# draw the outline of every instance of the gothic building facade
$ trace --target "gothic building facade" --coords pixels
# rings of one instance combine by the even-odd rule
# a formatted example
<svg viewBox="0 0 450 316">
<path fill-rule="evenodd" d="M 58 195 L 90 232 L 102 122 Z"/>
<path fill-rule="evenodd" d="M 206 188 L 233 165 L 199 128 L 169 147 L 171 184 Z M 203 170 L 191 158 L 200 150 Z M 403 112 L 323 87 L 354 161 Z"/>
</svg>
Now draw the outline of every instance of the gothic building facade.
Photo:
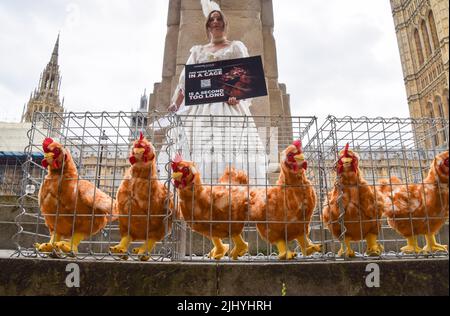
<svg viewBox="0 0 450 316">
<path fill-rule="evenodd" d="M 390 0 L 401 58 L 410 114 L 412 118 L 436 118 L 436 129 L 441 129 L 427 146 L 432 147 L 448 145 L 448 133 L 439 122 L 440 118 L 449 119 L 449 3 L 445 0 Z"/>
</svg>

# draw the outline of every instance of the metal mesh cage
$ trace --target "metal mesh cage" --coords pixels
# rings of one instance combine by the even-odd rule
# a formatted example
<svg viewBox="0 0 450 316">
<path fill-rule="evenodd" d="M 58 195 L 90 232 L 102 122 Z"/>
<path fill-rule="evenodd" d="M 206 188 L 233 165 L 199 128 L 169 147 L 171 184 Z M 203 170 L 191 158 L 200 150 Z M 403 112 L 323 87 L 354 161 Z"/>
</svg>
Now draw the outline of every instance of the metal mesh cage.
<svg viewBox="0 0 450 316">
<path fill-rule="evenodd" d="M 75 183 L 75 195 L 81 192 L 80 182 L 85 180 L 92 184 L 91 196 L 96 196 L 103 192 L 114 199 L 130 165 L 128 157 L 133 143 L 141 132 L 154 144 L 156 156 L 160 154 L 162 148 L 168 148 L 165 127 L 158 125 L 156 114 L 149 115 L 141 112 L 129 113 L 88 113 L 36 113 L 31 131 L 29 133 L 28 159 L 22 166 L 24 174 L 20 202 L 22 212 L 16 219 L 20 225 L 18 233 L 14 237 L 20 253 L 27 256 L 48 256 L 66 256 L 62 251 L 35 251 L 33 244 L 47 242 L 50 238 L 44 215 L 39 206 L 39 189 L 43 184 L 47 171 L 34 157 L 38 152 L 43 157 L 42 140 L 49 136 L 69 151 L 78 173 L 76 177 L 69 179 Z M 109 218 L 90 209 L 84 214 L 76 214 L 77 208 L 82 202 L 78 195 L 72 207 L 67 207 L 66 200 L 59 199 L 52 214 L 46 216 L 55 220 L 59 217 L 70 216 L 74 223 L 79 219 L 92 222 L 97 218 L 105 218 L 109 221 L 98 233 L 94 234 L 94 228 L 83 237 L 76 254 L 71 253 L 81 260 L 88 257 L 120 259 L 118 255 L 110 255 L 110 247 L 116 244 L 120 239 L 119 225 L 117 220 L 111 222 Z M 153 250 L 151 259 L 160 260 L 171 257 L 173 243 L 168 224 L 172 212 L 168 208 L 164 218 L 164 235 Z M 167 162 L 161 164 L 156 160 L 158 174 L 164 175 Z M 166 187 L 169 179 L 161 176 L 158 181 Z M 149 207 L 146 215 L 149 219 L 160 215 L 153 215 Z M 39 174 L 29 172 L 37 168 L 41 169 Z M 137 246 L 143 243 L 137 241 L 130 246 Z M 56 187 L 65 187 L 64 180 Z M 139 259 L 130 252 L 129 255 L 135 260 Z M 76 231 L 76 225 L 71 225 L 72 232 Z M 67 215 L 58 210 L 67 209 Z M 110 209 L 114 207 L 112 199 Z"/>
<path fill-rule="evenodd" d="M 414 186 L 425 188 L 430 167 L 436 156 L 448 150 L 448 120 L 436 119 L 337 118 L 329 116 L 319 129 L 316 117 L 249 116 L 191 116 L 175 115 L 163 116 L 157 113 L 89 113 L 37 113 L 30 131 L 26 162 L 22 166 L 23 174 L 20 203 L 22 212 L 17 218 L 19 232 L 14 236 L 20 256 L 74 256 L 79 259 L 92 258 L 107 260 L 161 260 L 194 261 L 218 260 L 263 261 L 283 259 L 308 260 L 334 260 L 354 255 L 346 249 L 351 246 L 358 258 L 370 258 L 364 253 L 372 246 L 381 245 L 378 258 L 403 258 L 427 255 L 448 257 L 448 252 L 407 252 L 405 239 L 383 214 L 394 208 L 393 187 L 404 188 L 407 196 Z M 40 252 L 35 247 L 49 242 L 51 237 L 40 206 L 38 192 L 48 171 L 40 165 L 44 156 L 42 140 L 50 136 L 70 152 L 78 174 L 73 180 L 78 193 L 80 181 L 89 181 L 95 198 L 97 189 L 111 198 L 109 208 L 120 212 L 116 221 L 111 213 L 106 217 L 92 209 L 74 216 L 77 206 L 60 205 L 70 214 L 55 212 L 50 217 L 69 217 L 74 222 L 82 217 L 93 223 L 101 216 L 107 221 L 97 234 L 92 223 L 90 233 L 85 233 L 76 252 L 62 251 L 63 247 L 42 247 Z M 340 153 L 347 143 L 353 153 L 357 153 L 360 173 L 365 182 L 364 187 L 356 182 L 355 189 L 370 187 L 374 194 L 384 198 L 384 204 L 374 218 L 347 218 L 346 186 L 340 184 L 336 171 L 340 158 Z M 154 149 L 155 178 L 148 174 L 147 183 L 158 183 L 164 192 L 163 211 L 156 212 L 152 201 L 159 193 L 138 185 L 115 201 L 122 184 L 129 181 L 130 156 L 141 131 Z M 441 202 L 439 212 L 420 219 L 425 222 L 438 218 L 443 223 L 435 233 L 436 244 L 448 244 L 448 201 L 446 207 Z M 367 220 L 379 224 L 375 242 L 360 232 Z M 144 222 L 145 238 L 125 238 L 134 230 L 133 219 Z M 359 225 L 360 239 L 347 244 L 346 239 L 351 232 L 351 224 Z M 130 206 L 125 209 L 115 205 L 123 200 L 140 202 L 140 213 Z M 323 212 L 334 203 L 338 217 L 330 220 Z M 437 186 L 438 190 L 448 191 L 448 167 L 447 182 Z M 158 224 L 161 232 L 158 238 L 150 235 Z M 363 214 L 359 201 L 354 200 L 357 214 Z M 340 229 L 337 235 L 330 232 L 331 223 Z M 71 236 L 65 236 L 69 248 L 75 242 Z M 416 239 L 423 246 L 425 235 L 418 234 Z M 416 218 L 412 215 L 406 219 L 412 227 Z M 76 232 L 76 225 L 71 225 L 72 233 Z M 335 200 L 330 194 L 337 189 Z M 383 197 L 381 189 L 388 193 Z M 425 237 L 432 242 L 431 236 Z"/>
<path fill-rule="evenodd" d="M 350 228 L 357 231 L 358 238 L 347 244 L 356 251 L 356 256 L 363 256 L 368 251 L 367 239 L 363 238 L 365 226 L 375 222 L 380 226 L 377 235 L 378 243 L 382 246 L 381 257 L 416 257 L 420 255 L 449 255 L 445 250 L 441 252 L 423 252 L 422 246 L 415 251 L 405 248 L 405 238 L 412 233 L 398 227 L 399 224 L 413 230 L 412 236 L 422 244 L 425 235 L 433 233 L 428 226 L 435 216 L 441 224 L 438 230 L 434 232 L 439 243 L 448 244 L 448 168 L 446 181 L 440 185 L 439 179 L 433 182 L 427 180 L 431 165 L 437 155 L 447 152 L 448 158 L 448 120 L 443 119 L 353 118 L 349 117 L 339 118 L 330 116 L 320 129 L 320 144 L 324 169 L 322 175 L 322 197 L 324 205 L 333 204 L 338 215 L 329 219 L 329 223 L 335 226 L 336 234 L 332 235 L 327 228 L 325 240 L 325 252 L 337 253 L 342 243 L 346 249 L 345 238 L 351 236 Z M 362 178 L 366 181 L 365 185 L 360 182 L 351 182 L 343 185 L 336 170 L 340 151 L 344 149 L 348 142 L 350 149 L 359 155 L 359 170 Z M 377 215 L 369 216 L 360 215 L 367 211 L 368 206 L 362 201 L 369 197 L 360 191 L 362 187 L 372 189 L 373 203 L 381 197 L 381 206 L 378 211 L 369 210 Z M 337 191 L 340 198 L 334 199 L 325 192 Z M 345 215 L 352 207 L 356 209 L 357 216 Z M 438 201 L 434 204 L 430 199 L 427 203 L 427 195 Z M 417 226 L 427 226 L 426 232 L 420 230 Z M 347 199 L 354 202 L 349 206 Z M 350 197 L 352 189 L 355 195 Z"/>
<path fill-rule="evenodd" d="M 285 224 L 302 226 L 306 223 L 300 219 L 289 222 L 282 216 L 268 220 L 268 216 L 252 216 L 252 196 L 256 190 L 263 196 L 275 188 L 281 187 L 276 183 L 280 173 L 280 152 L 297 140 L 302 140 L 305 159 L 311 165 L 306 171 L 307 178 L 312 182 L 307 185 L 317 191 L 320 181 L 318 170 L 320 165 L 317 134 L 317 122 L 315 117 L 271 117 L 267 116 L 241 117 L 179 116 L 177 120 L 172 152 L 181 152 L 183 159 L 195 161 L 201 183 L 177 191 L 177 204 L 181 207 L 174 225 L 174 232 L 179 242 L 175 258 L 179 260 L 207 260 L 211 258 L 229 260 L 235 259 L 246 260 L 272 260 L 277 258 L 276 249 L 258 229 L 266 223 L 274 224 L 282 230 Z M 227 168 L 235 168 L 237 172 L 242 171 L 248 178 L 246 182 L 218 181 Z M 192 193 L 188 199 L 180 191 Z M 319 223 L 313 222 L 311 227 L 316 227 Z"/>
</svg>

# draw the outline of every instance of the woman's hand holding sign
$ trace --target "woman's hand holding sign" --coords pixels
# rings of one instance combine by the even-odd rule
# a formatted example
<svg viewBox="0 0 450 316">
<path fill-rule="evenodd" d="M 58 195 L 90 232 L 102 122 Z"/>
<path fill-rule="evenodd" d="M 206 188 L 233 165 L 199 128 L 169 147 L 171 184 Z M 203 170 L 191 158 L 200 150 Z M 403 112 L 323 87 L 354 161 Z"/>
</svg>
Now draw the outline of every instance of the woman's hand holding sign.
<svg viewBox="0 0 450 316">
<path fill-rule="evenodd" d="M 229 104 L 227 105 L 234 106 L 239 104 L 239 100 L 236 99 L 236 97 L 230 97 L 227 102 Z"/>
<path fill-rule="evenodd" d="M 185 97 L 183 89 L 180 89 L 176 100 L 168 107 L 168 111 L 171 112 L 177 112 Z"/>
</svg>

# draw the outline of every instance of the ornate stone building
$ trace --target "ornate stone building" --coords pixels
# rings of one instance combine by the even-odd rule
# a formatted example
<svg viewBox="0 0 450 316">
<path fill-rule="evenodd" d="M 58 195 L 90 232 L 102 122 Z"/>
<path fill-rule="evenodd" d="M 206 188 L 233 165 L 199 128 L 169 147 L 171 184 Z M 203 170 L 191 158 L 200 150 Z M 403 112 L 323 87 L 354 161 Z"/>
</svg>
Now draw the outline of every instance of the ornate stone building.
<svg viewBox="0 0 450 316">
<path fill-rule="evenodd" d="M 278 82 L 278 72 L 275 40 L 273 34 L 274 22 L 272 0 L 215 0 L 226 15 L 230 24 L 228 38 L 240 40 L 248 47 L 250 56 L 261 55 L 263 60 L 268 90 L 268 97 L 254 99 L 251 111 L 253 115 L 290 115 L 289 95 L 287 94 L 285 85 Z M 150 96 L 149 108 L 150 112 L 154 110 L 165 112 L 170 103 L 173 92 L 178 82 L 179 76 L 189 56 L 189 51 L 191 47 L 198 44 L 207 43 L 204 27 L 205 18 L 202 12 L 200 0 L 169 0 L 167 27 L 162 78 L 162 82 L 155 84 L 153 92 Z"/>
<path fill-rule="evenodd" d="M 34 113 L 37 112 L 48 112 L 63 113 L 64 111 L 63 105 L 64 101 L 61 103 L 59 94 L 60 90 L 61 79 L 58 62 L 59 44 L 59 34 L 50 60 L 50 61 L 42 73 L 40 79 L 38 88 L 31 93 L 30 98 L 23 112 L 22 118 L 22 122 L 32 122 Z M 60 124 L 59 120 L 54 119 L 52 129 L 59 128 L 54 124 Z"/>
<path fill-rule="evenodd" d="M 437 119 L 436 128 L 442 130 L 426 146 L 440 146 L 448 143 L 448 131 L 443 130 L 438 118 L 449 119 L 449 5 L 447 0 L 391 0 L 391 5 L 398 41 L 410 113 L 412 118 L 432 117 Z"/>
<path fill-rule="evenodd" d="M 96 143 L 94 146 L 84 145 L 82 156 L 76 148 L 72 148 L 72 152 L 75 161 L 79 167 L 81 178 L 91 181 L 98 187 L 106 193 L 114 197 L 126 172 L 130 165 L 127 158 L 129 150 L 128 146 L 122 146 L 119 148 L 113 145 L 103 145 L 99 147 Z"/>
</svg>

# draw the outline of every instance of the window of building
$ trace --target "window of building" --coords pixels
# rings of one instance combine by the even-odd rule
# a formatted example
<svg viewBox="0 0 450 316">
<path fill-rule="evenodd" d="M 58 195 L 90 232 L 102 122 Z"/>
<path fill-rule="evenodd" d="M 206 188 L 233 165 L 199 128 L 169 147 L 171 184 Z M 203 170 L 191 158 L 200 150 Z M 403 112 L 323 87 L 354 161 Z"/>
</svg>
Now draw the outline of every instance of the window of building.
<svg viewBox="0 0 450 316">
<path fill-rule="evenodd" d="M 438 103 L 439 117 L 444 118 L 444 114 L 443 107 L 442 103 L 441 98 L 442 97 L 438 96 L 435 98 L 437 105 Z"/>
<path fill-rule="evenodd" d="M 422 36 L 424 44 L 426 56 L 428 58 L 430 57 L 432 52 L 431 47 L 430 39 L 427 26 L 425 20 L 422 20 L 421 27 Z"/>
<path fill-rule="evenodd" d="M 424 61 L 424 55 L 423 57 L 422 47 L 421 43 L 418 29 L 415 29 L 414 32 L 414 36 L 416 48 L 416 52 L 419 64 L 419 66 L 423 65 Z"/>
<path fill-rule="evenodd" d="M 436 96 L 435 100 L 437 105 L 438 105 L 439 117 L 441 118 L 445 118 L 444 110 L 441 97 L 440 96 Z M 446 133 L 443 129 L 443 127 L 441 123 L 439 127 L 439 128 L 442 132 L 441 133 L 442 138 L 444 142 L 447 142 L 447 137 Z"/>
<path fill-rule="evenodd" d="M 444 113 L 444 117 L 446 113 L 447 114 L 446 118 L 447 117 L 448 118 L 449 102 L 449 92 L 448 90 L 444 90 L 442 95 L 445 96 L 443 101 L 445 102 L 444 106 L 443 107 L 444 111 L 446 110 L 447 110 L 445 114 L 445 111 Z"/>
<path fill-rule="evenodd" d="M 433 118 L 437 117 L 436 116 L 434 112 L 433 105 L 433 103 L 432 102 L 428 102 L 426 108 L 427 113 L 428 117 Z M 432 126 L 433 132 L 432 130 L 433 135 L 434 143 L 433 145 L 435 146 L 439 145 L 439 140 L 438 135 L 437 126 L 433 124 L 433 128 Z"/>
<path fill-rule="evenodd" d="M 430 28 L 431 35 L 433 44 L 434 50 L 437 50 L 439 47 L 439 43 L 437 31 L 433 13 L 434 12 L 430 11 L 428 16 L 428 20 Z"/>
<path fill-rule="evenodd" d="M 428 102 L 426 107 L 427 111 L 427 116 L 431 118 L 432 118 L 436 117 L 434 116 L 433 105 L 431 102 Z"/>
</svg>

